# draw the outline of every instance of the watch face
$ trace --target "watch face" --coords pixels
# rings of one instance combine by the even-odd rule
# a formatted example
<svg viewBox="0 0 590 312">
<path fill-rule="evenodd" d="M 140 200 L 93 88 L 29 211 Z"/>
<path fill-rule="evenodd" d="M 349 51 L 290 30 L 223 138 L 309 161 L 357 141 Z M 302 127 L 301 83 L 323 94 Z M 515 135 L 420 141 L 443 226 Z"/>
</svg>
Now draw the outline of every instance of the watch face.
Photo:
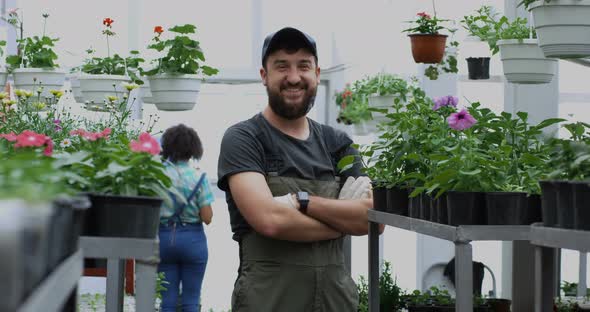
<svg viewBox="0 0 590 312">
<path fill-rule="evenodd" d="M 309 200 L 309 196 L 307 192 L 298 192 L 297 194 L 298 200 L 303 201 Z"/>
</svg>

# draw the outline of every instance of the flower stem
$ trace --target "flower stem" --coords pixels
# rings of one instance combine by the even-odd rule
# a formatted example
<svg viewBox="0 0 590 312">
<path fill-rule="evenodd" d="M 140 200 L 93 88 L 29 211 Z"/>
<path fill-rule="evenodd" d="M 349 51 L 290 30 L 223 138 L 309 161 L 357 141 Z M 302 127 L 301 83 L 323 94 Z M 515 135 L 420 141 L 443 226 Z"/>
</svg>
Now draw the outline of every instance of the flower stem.
<svg viewBox="0 0 590 312">
<path fill-rule="evenodd" d="M 435 4 L 435 0 L 432 0 L 432 2 L 434 17 L 435 17 L 437 16 Z"/>
<path fill-rule="evenodd" d="M 109 38 L 108 40 L 109 35 L 107 33 L 106 37 L 107 45 L 107 57 L 111 58 L 110 57 L 110 53 Z"/>
</svg>

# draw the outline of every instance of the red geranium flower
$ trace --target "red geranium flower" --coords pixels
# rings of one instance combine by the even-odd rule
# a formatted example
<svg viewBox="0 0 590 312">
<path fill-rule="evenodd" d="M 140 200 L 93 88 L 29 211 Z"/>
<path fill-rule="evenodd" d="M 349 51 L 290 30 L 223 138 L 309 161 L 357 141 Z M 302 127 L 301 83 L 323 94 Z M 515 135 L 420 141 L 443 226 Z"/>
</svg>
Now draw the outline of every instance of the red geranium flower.
<svg viewBox="0 0 590 312">
<path fill-rule="evenodd" d="M 103 25 L 108 26 L 106 27 L 111 27 L 111 24 L 115 21 L 113 20 L 112 19 L 107 17 L 108 18 L 104 18 L 103 21 Z"/>
<path fill-rule="evenodd" d="M 418 16 L 422 17 L 426 19 L 430 19 L 431 18 L 430 15 L 424 12 L 419 12 L 421 13 L 417 13 L 417 17 Z"/>
<path fill-rule="evenodd" d="M 155 26 L 154 28 L 154 32 L 160 34 L 164 32 L 164 31 L 162 26 Z"/>
</svg>

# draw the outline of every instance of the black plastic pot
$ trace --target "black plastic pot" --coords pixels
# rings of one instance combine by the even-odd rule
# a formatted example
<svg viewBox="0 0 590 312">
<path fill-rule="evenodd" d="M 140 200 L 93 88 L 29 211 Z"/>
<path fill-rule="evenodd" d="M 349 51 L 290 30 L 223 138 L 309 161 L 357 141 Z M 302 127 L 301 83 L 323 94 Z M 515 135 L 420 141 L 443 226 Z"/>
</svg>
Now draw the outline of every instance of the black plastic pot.
<svg viewBox="0 0 590 312">
<path fill-rule="evenodd" d="M 433 312 L 438 311 L 432 306 L 407 306 L 408 312 Z"/>
<path fill-rule="evenodd" d="M 490 192 L 486 194 L 486 198 L 487 224 L 492 225 L 521 225 L 525 224 L 525 212 L 528 206 L 527 194 L 522 192 Z"/>
<path fill-rule="evenodd" d="M 409 198 L 409 206 L 408 208 L 409 212 L 409 216 L 413 218 L 420 219 L 421 214 L 420 211 L 420 195 L 417 196 Z"/>
<path fill-rule="evenodd" d="M 50 204 L 43 204 L 38 206 L 26 208 L 24 221 L 23 242 L 22 246 L 24 258 L 24 273 L 23 277 L 24 285 L 24 294 L 27 295 L 41 282 L 48 272 L 48 261 L 47 257 L 49 248 L 50 226 L 51 215 L 53 210 Z"/>
<path fill-rule="evenodd" d="M 430 214 L 430 221 L 433 222 L 438 223 L 438 210 L 436 205 L 436 201 L 433 197 L 429 196 L 428 195 L 429 200 Z"/>
<path fill-rule="evenodd" d="M 419 196 L 420 204 L 420 219 L 428 221 L 430 221 L 430 198 L 427 194 L 423 193 L 422 192 Z"/>
<path fill-rule="evenodd" d="M 409 204 L 408 197 L 408 193 L 407 189 L 403 189 L 398 187 L 387 188 L 387 211 L 391 213 L 397 214 L 399 215 L 408 216 L 408 208 Z"/>
<path fill-rule="evenodd" d="M 510 312 L 511 310 L 511 300 L 507 299 L 497 298 L 488 298 L 487 300 L 486 298 L 486 302 L 490 307 L 490 311 L 495 312 Z"/>
<path fill-rule="evenodd" d="M 582 230 L 590 230 L 590 206 L 589 208 L 590 200 L 590 182 L 580 182 L 578 183 L 573 183 L 573 201 L 574 211 L 575 229 Z"/>
<path fill-rule="evenodd" d="M 541 196 L 537 194 L 529 194 L 527 197 L 527 208 L 525 211 L 525 225 L 529 225 L 533 223 L 537 223 L 542 221 L 542 209 Z"/>
<path fill-rule="evenodd" d="M 541 195 L 541 199 L 542 219 L 544 226 L 551 227 L 558 226 L 557 213 L 557 181 L 539 181 L 542 193 Z"/>
<path fill-rule="evenodd" d="M 49 271 L 54 268 L 60 263 L 60 261 L 68 255 L 69 247 L 68 245 L 70 241 L 69 236 L 72 231 L 73 221 L 73 211 L 68 203 L 66 198 L 60 198 L 53 201 L 52 212 L 50 217 L 49 236 L 49 245 L 47 257 Z"/>
<path fill-rule="evenodd" d="M 559 227 L 563 228 L 572 229 L 574 228 L 574 218 L 573 195 L 573 185 L 568 181 L 560 181 L 556 182 L 558 191 L 557 198 L 557 216 Z"/>
<path fill-rule="evenodd" d="M 379 185 L 377 186 L 373 186 L 373 208 L 378 211 L 383 211 L 384 213 L 387 209 L 387 189 L 383 186 Z"/>
<path fill-rule="evenodd" d="M 441 224 L 449 224 L 448 216 L 447 201 L 446 197 L 447 197 L 446 193 L 435 199 L 435 201 L 436 209 L 438 213 L 438 217 L 437 222 Z"/>
<path fill-rule="evenodd" d="M 483 192 L 465 192 L 451 191 L 447 193 L 447 206 L 449 225 L 455 226 L 462 225 L 486 225 L 486 218 L 485 197 Z"/>
<path fill-rule="evenodd" d="M 92 206 L 87 215 L 86 221 L 90 221 L 95 225 L 96 233 L 85 233 L 85 235 L 93 236 L 143 238 L 152 239 L 156 237 L 159 221 L 160 207 L 163 200 L 155 197 L 125 196 L 121 196 L 97 194 L 89 194 L 89 196 Z"/>
<path fill-rule="evenodd" d="M 471 80 L 489 79 L 489 67 L 490 57 L 470 57 L 466 59 L 468 66 L 468 78 Z"/>
</svg>

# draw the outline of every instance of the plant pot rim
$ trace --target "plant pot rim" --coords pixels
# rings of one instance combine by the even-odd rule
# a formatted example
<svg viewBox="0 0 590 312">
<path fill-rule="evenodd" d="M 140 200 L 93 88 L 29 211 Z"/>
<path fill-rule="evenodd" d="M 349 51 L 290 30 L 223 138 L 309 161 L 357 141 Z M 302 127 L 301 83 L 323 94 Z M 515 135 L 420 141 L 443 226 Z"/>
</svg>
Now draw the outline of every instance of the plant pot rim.
<svg viewBox="0 0 590 312">
<path fill-rule="evenodd" d="M 161 200 L 163 199 L 159 197 L 141 196 L 121 195 L 108 194 L 104 193 L 87 193 L 85 194 L 89 197 L 107 197 L 111 198 L 128 199 L 132 199 L 153 200 Z"/>
<path fill-rule="evenodd" d="M 167 79 L 198 79 L 200 80 L 205 78 L 202 75 L 198 74 L 173 74 L 165 73 L 163 74 L 158 74 L 150 76 L 148 76 L 148 79 L 160 78 Z"/>
<path fill-rule="evenodd" d="M 497 45 L 538 45 L 539 42 L 537 38 L 533 39 L 528 38 L 526 39 L 505 39 L 499 40 L 497 41 Z"/>
<path fill-rule="evenodd" d="M 465 58 L 468 62 L 471 59 L 477 60 L 480 59 L 491 59 L 491 57 L 483 56 L 481 57 L 469 57 Z"/>
<path fill-rule="evenodd" d="M 489 192 L 485 192 L 486 194 L 493 195 L 527 195 L 528 193 L 520 191 L 513 192 L 507 191 L 491 191 Z"/>
<path fill-rule="evenodd" d="M 448 35 L 442 34 L 424 34 L 416 33 L 414 34 L 408 34 L 409 37 L 448 37 Z"/>
<path fill-rule="evenodd" d="M 590 6 L 590 0 L 553 0 L 550 2 L 546 2 L 543 0 L 539 1 L 536 1 L 530 4 L 529 7 L 529 11 L 536 8 L 544 6 Z"/>
<path fill-rule="evenodd" d="M 122 75 L 117 75 L 99 74 L 95 74 L 81 73 L 78 77 L 78 79 L 84 80 L 85 79 L 108 80 L 124 80 L 129 81 L 132 79 L 128 76 Z"/>
<path fill-rule="evenodd" d="M 66 74 L 65 73 L 65 71 L 57 69 L 39 68 L 34 68 L 30 67 L 32 68 L 17 68 L 13 69 L 13 73 L 22 73 L 41 72 L 60 73 Z"/>
</svg>

